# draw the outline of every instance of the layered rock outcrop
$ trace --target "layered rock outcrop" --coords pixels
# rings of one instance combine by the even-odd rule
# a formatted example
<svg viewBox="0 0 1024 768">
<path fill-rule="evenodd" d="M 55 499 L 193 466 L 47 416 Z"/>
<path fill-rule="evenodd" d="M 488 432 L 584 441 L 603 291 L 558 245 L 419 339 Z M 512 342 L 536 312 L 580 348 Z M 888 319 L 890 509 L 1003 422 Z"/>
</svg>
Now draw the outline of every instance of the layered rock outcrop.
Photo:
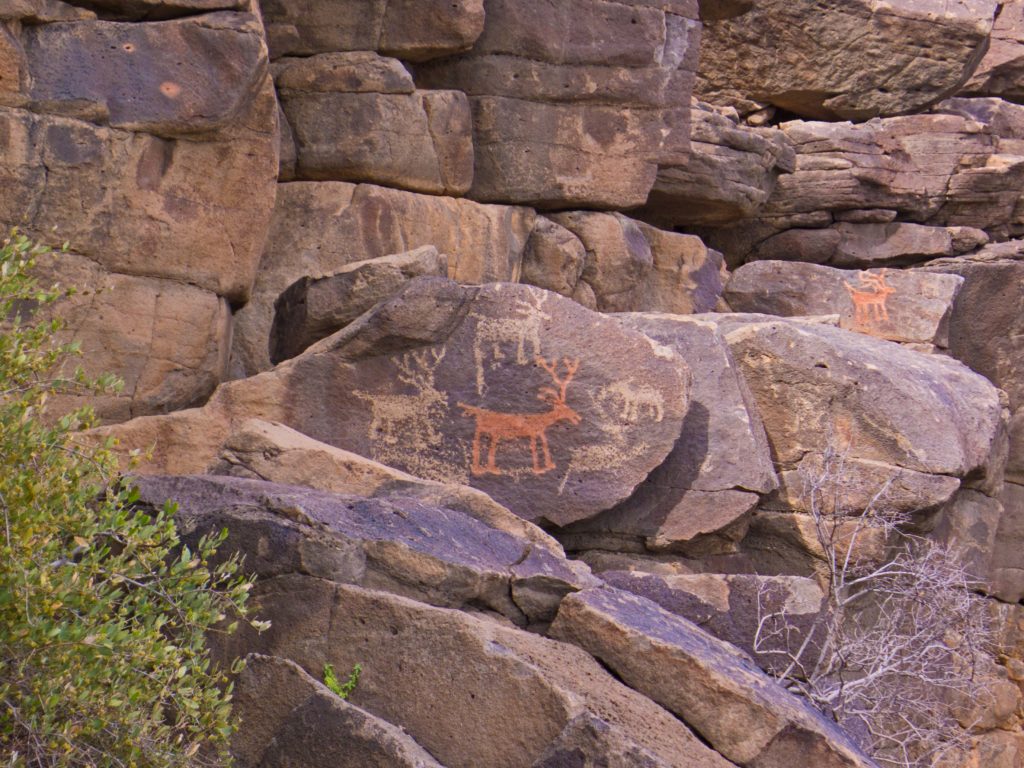
<svg viewBox="0 0 1024 768">
<path fill-rule="evenodd" d="M 174 498 L 186 538 L 222 528 L 257 576 L 256 601 L 274 628 L 213 643 L 218 660 L 251 655 L 237 690 L 245 725 L 233 744 L 240 765 L 701 766 L 872 766 L 847 735 L 759 671 L 779 666 L 758 635 L 766 615 L 786 616 L 801 643 L 821 629 L 832 596 L 820 513 L 840 515 L 839 542 L 872 515 L 894 523 L 848 546 L 858 564 L 885 564 L 905 531 L 958 553 L 995 628 L 998 658 L 983 669 L 991 695 L 956 709 L 972 749 L 957 765 L 1011 766 L 1024 759 L 1024 649 L 1019 602 L 1024 598 L 1024 256 L 1024 114 L 1019 84 L 1021 2 L 727 0 L 354 0 L 16 0 L 0 6 L 0 222 L 70 247 L 41 260 L 41 275 L 82 289 L 57 304 L 91 374 L 111 369 L 125 379 L 124 391 L 91 401 L 123 451 L 152 449 L 135 468 L 144 509 Z M 364 673 L 349 703 L 319 685 L 324 663 Z"/>
</svg>

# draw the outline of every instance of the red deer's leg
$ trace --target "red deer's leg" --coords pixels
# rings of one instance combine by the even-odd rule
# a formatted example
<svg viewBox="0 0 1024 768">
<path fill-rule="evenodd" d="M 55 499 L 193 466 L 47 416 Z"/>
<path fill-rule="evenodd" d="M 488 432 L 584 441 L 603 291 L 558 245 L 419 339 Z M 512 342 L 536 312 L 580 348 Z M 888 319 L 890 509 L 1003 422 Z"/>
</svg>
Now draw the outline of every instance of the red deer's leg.
<svg viewBox="0 0 1024 768">
<path fill-rule="evenodd" d="M 489 436 L 490 442 L 488 452 L 488 463 L 485 471 L 501 476 L 502 472 L 496 465 L 496 451 L 499 441 L 498 437 L 492 432 Z"/>
<path fill-rule="evenodd" d="M 552 458 L 550 454 L 548 442 L 546 438 L 546 433 L 542 430 L 539 435 L 544 458 L 544 466 L 542 472 L 545 472 L 555 467 Z"/>
<path fill-rule="evenodd" d="M 480 445 L 481 433 L 479 427 L 478 427 L 475 432 L 472 445 L 472 460 L 471 473 L 474 475 L 479 475 L 484 473 L 483 469 L 480 465 Z"/>
</svg>

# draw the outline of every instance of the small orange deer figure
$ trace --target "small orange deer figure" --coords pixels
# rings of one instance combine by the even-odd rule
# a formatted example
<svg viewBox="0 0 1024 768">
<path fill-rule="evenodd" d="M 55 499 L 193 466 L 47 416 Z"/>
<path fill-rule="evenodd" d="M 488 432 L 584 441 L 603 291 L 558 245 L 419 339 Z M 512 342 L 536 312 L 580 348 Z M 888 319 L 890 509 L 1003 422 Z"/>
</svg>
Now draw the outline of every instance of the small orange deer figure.
<svg viewBox="0 0 1024 768">
<path fill-rule="evenodd" d="M 844 280 L 844 284 L 854 304 L 854 323 L 859 324 L 869 324 L 873 321 L 888 321 L 889 317 L 886 304 L 888 296 L 894 293 L 895 289 L 886 283 L 886 270 L 882 269 L 876 274 L 861 272 L 859 277 L 860 285 L 859 289 Z M 872 290 L 863 290 L 868 288 Z"/>
<path fill-rule="evenodd" d="M 523 438 L 529 438 L 533 463 L 532 470 L 535 475 L 543 474 L 555 468 L 550 452 L 546 435 L 547 428 L 560 421 L 567 421 L 575 425 L 580 423 L 582 417 L 566 404 L 566 389 L 578 369 L 579 359 L 562 358 L 567 373 L 561 380 L 558 375 L 558 361 L 556 357 L 549 364 L 545 358 L 537 356 L 534 361 L 549 373 L 558 388 L 542 387 L 537 397 L 551 406 L 550 411 L 535 413 L 505 413 L 485 409 L 458 402 L 465 415 L 470 415 L 477 419 L 472 447 L 472 475 L 490 474 L 501 475 L 502 471 L 496 464 L 496 452 L 501 441 Z M 487 465 L 480 465 L 481 440 L 485 435 L 488 440 Z M 538 456 L 538 443 L 543 456 Z"/>
</svg>

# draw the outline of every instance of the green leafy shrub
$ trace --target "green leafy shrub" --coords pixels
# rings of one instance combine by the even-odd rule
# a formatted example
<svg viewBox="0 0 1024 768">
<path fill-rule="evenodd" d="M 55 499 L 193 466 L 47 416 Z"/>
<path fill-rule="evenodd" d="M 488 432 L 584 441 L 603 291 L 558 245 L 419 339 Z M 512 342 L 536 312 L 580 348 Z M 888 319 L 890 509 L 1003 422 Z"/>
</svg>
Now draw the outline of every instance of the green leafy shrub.
<svg viewBox="0 0 1024 768">
<path fill-rule="evenodd" d="M 208 562 L 225 535 L 204 538 L 193 551 L 179 542 L 170 505 L 155 515 L 135 511 L 133 490 L 119 485 L 111 446 L 88 443 L 78 433 L 93 422 L 88 408 L 59 418 L 43 417 L 48 397 L 73 389 L 110 387 L 112 378 L 89 382 L 79 370 L 65 377 L 60 370 L 76 346 L 58 342 L 59 320 L 39 320 L 33 309 L 53 303 L 62 294 L 56 289 L 41 289 L 30 273 L 35 259 L 45 250 L 16 233 L 0 245 L 0 389 L 0 627 L 0 765 L 30 768 L 57 766 L 176 766 L 227 763 L 227 743 L 234 727 L 230 716 L 231 686 L 227 671 L 211 665 L 204 637 L 216 624 L 233 631 L 226 616 L 243 617 L 250 582 L 239 575 L 237 558 L 213 568 Z"/>
<path fill-rule="evenodd" d="M 354 691 L 358 684 L 362 669 L 360 664 L 355 664 L 345 683 L 341 684 L 332 665 L 328 663 L 324 665 L 323 676 L 325 686 L 342 699 L 347 699 Z"/>
</svg>

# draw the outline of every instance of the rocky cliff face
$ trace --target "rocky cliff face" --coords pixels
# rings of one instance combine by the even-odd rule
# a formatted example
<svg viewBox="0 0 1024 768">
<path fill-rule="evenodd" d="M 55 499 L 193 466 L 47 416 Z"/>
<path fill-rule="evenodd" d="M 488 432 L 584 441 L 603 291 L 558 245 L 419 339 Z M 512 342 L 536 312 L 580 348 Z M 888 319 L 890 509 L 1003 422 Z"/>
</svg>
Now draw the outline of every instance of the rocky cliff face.
<svg viewBox="0 0 1024 768">
<path fill-rule="evenodd" d="M 869 507 L 962 554 L 998 636 L 977 701 L 954 703 L 970 750 L 951 766 L 1024 766 L 1024 639 L 1024 143 L 1024 4 L 1019 0 L 835 0 L 265 0 L 0 0 L 0 222 L 71 247 L 40 266 L 50 276 L 83 289 L 60 307 L 83 346 L 86 369 L 122 375 L 125 391 L 93 404 L 124 448 L 154 448 L 140 480 L 144 504 L 177 499 L 188 535 L 225 526 L 259 577 L 258 600 L 274 629 L 216 646 L 218 655 L 254 653 L 237 698 L 245 723 L 234 748 L 241 765 L 562 766 L 872 766 L 847 733 L 767 677 L 756 636 L 764 611 L 785 612 L 802 632 L 822 613 L 827 566 L 805 481 L 841 453 L 843 482 L 833 504 L 852 520 Z M 347 670 L 360 662 L 365 675 L 349 703 L 319 684 L 324 662 Z M 860 541 L 856 556 L 886 562 L 890 540 Z"/>
</svg>

